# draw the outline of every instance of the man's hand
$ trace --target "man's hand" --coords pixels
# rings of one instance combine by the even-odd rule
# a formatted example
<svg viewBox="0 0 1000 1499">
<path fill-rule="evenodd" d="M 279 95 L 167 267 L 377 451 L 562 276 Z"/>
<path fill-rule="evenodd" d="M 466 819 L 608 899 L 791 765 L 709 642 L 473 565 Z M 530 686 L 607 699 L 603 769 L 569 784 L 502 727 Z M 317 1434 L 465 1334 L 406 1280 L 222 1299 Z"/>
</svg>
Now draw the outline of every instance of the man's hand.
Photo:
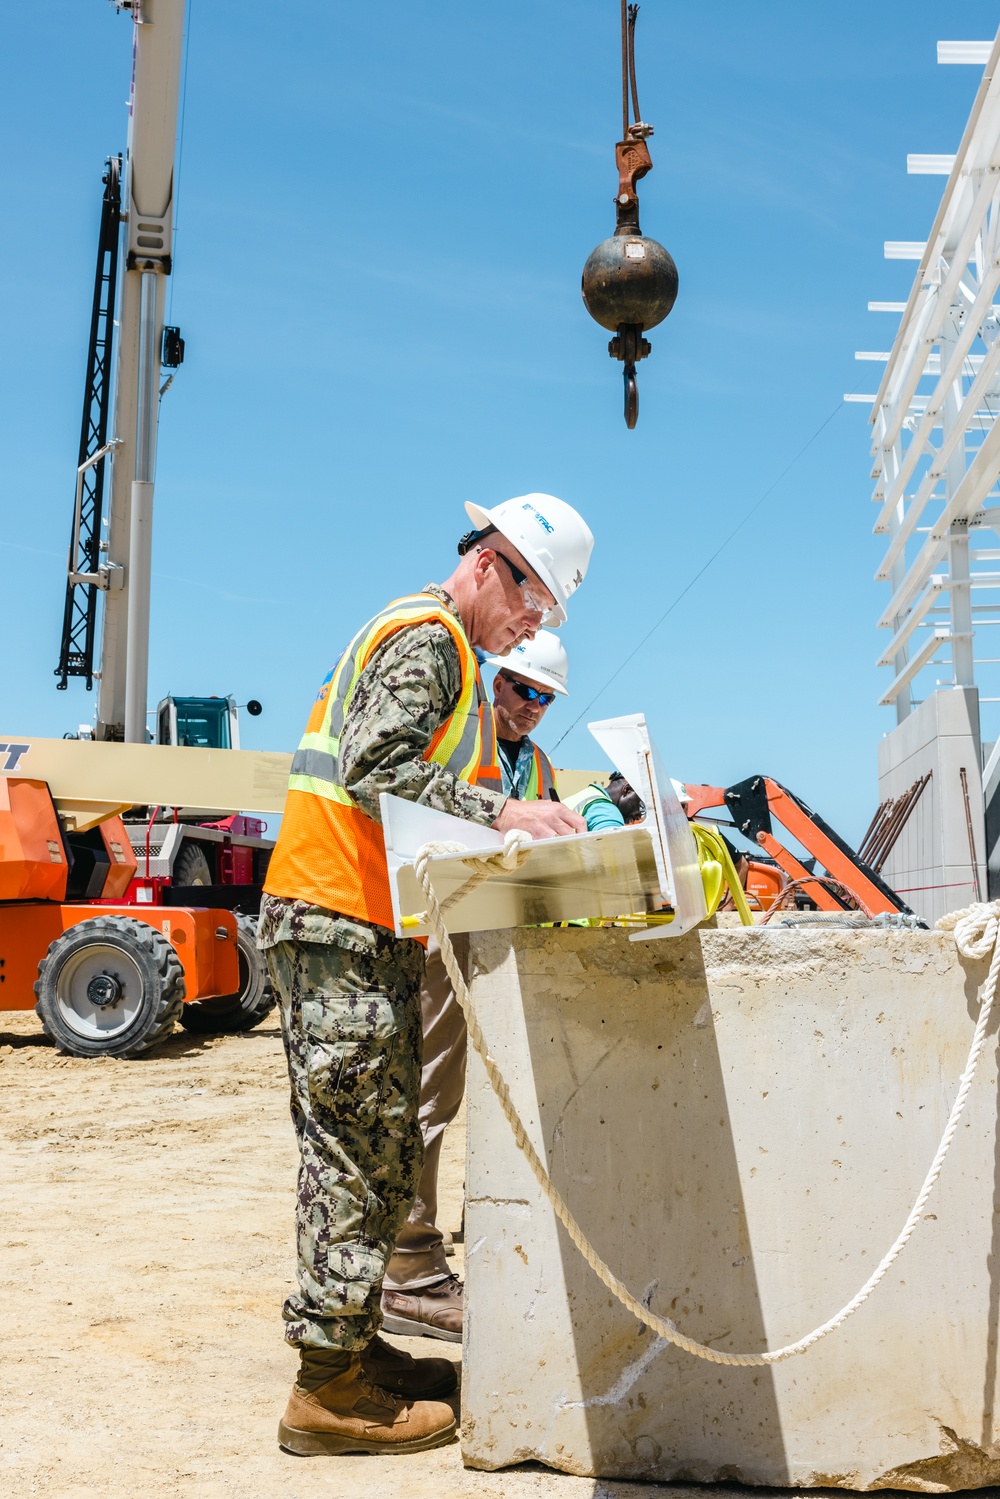
<svg viewBox="0 0 1000 1499">
<path fill-rule="evenodd" d="M 492 826 L 503 834 L 512 829 L 519 829 L 530 833 L 533 838 L 541 839 L 578 833 L 588 831 L 585 819 L 560 802 L 541 800 L 523 801 L 509 796 Z"/>
</svg>

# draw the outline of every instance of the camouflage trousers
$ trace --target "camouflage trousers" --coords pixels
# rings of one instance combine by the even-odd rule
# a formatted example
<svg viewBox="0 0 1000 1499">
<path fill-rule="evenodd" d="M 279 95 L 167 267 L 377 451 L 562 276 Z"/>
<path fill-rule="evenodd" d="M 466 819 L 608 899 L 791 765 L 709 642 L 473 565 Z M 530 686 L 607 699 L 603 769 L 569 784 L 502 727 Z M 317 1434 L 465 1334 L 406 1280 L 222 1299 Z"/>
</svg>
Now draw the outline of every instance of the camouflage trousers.
<svg viewBox="0 0 1000 1499">
<path fill-rule="evenodd" d="M 365 1347 L 381 1326 L 380 1298 L 383 1275 L 397 1235 L 414 1198 L 423 1156 L 418 1114 L 421 1060 L 420 992 L 424 963 L 423 949 L 416 941 L 395 939 L 389 932 L 367 952 L 329 943 L 280 942 L 266 950 L 267 964 L 280 1002 L 282 1031 L 291 1085 L 291 1111 L 300 1151 L 296 1207 L 298 1291 L 285 1301 L 286 1341 L 296 1346 L 352 1350 Z"/>
</svg>

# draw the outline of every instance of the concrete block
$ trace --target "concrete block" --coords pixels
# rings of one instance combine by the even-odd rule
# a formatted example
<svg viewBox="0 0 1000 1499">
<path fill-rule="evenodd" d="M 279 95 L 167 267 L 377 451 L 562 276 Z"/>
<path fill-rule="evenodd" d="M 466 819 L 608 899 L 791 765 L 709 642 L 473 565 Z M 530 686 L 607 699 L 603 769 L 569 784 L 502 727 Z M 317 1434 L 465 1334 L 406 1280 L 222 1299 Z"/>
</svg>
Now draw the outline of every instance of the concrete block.
<svg viewBox="0 0 1000 1499">
<path fill-rule="evenodd" d="M 932 925 L 942 914 L 975 901 L 975 880 L 960 771 L 965 767 L 981 900 L 987 898 L 985 817 L 982 778 L 978 689 L 974 688 L 937 689 L 878 744 L 879 799 L 896 798 L 929 770 L 932 776 L 880 873 L 923 920 Z"/>
<path fill-rule="evenodd" d="M 781 1347 L 828 1319 L 859 1290 L 904 1223 L 933 1157 L 965 1063 L 986 965 L 962 965 L 949 933 L 768 928 L 699 931 L 677 941 L 632 945 L 622 932 L 575 929 L 481 933 L 472 937 L 473 1002 L 530 1134 L 594 1247 L 635 1293 L 698 1340 L 738 1353 Z M 997 1430 L 997 1337 L 1000 1314 L 1000 1170 L 996 1046 L 991 1042 L 928 1213 L 887 1278 L 849 1322 L 806 1354 L 774 1367 L 740 1369 L 701 1362 L 654 1337 L 613 1300 L 567 1238 L 518 1152 L 478 1059 L 470 1058 L 467 1182 L 467 1306 L 462 1433 L 465 1464 L 490 1470 L 530 1459 L 591 1477 L 932 1492 L 1000 1484 L 1000 1434 Z"/>
</svg>

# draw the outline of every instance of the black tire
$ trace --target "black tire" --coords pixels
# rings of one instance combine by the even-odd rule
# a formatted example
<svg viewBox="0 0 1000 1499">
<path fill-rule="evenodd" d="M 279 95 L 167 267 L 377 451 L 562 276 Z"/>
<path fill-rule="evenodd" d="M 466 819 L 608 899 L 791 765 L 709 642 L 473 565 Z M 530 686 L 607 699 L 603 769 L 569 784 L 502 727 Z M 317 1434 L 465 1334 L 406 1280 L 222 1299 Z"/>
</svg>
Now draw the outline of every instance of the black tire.
<svg viewBox="0 0 1000 1499">
<path fill-rule="evenodd" d="M 208 886 L 213 883 L 211 870 L 205 851 L 195 842 L 188 840 L 183 843 L 174 863 L 171 873 L 172 885 L 177 886 Z"/>
<path fill-rule="evenodd" d="M 182 1010 L 185 991 L 183 968 L 173 945 L 158 931 L 136 919 L 109 916 L 88 919 L 69 928 L 51 944 L 39 967 L 39 977 L 34 986 L 37 999 L 35 1010 L 59 1051 L 81 1057 L 113 1056 L 131 1058 L 145 1054 L 171 1032 Z"/>
<path fill-rule="evenodd" d="M 263 955 L 256 947 L 257 920 L 249 916 L 237 914 L 237 944 L 239 961 L 240 989 L 231 995 L 185 1003 L 179 1018 L 181 1025 L 191 1033 L 234 1033 L 250 1030 L 266 1017 L 275 1005 L 275 998 Z"/>
</svg>

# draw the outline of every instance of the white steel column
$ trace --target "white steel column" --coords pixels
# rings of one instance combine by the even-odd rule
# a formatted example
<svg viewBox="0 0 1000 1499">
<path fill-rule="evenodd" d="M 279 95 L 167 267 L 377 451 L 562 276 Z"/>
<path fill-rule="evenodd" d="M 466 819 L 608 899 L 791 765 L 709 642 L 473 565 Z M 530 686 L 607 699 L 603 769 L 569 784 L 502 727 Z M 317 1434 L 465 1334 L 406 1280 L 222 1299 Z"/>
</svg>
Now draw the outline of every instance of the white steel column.
<svg viewBox="0 0 1000 1499">
<path fill-rule="evenodd" d="M 125 741 L 146 744 L 146 723 L 154 478 L 160 365 L 159 350 L 160 320 L 158 310 L 161 276 L 152 270 L 144 270 L 141 277 L 137 406 L 136 417 L 136 477 L 131 486 L 131 501 L 128 584 L 125 714 Z"/>
<path fill-rule="evenodd" d="M 131 12 L 134 23 L 133 77 L 123 201 L 124 274 L 120 278 L 119 330 L 113 431 L 118 443 L 113 460 L 107 538 L 107 560 L 124 568 L 124 588 L 103 594 L 102 647 L 98 677 L 97 738 L 144 742 L 149 610 L 149 558 L 156 437 L 157 392 L 166 280 L 170 273 L 173 242 L 174 166 L 185 0 L 134 0 Z"/>
<path fill-rule="evenodd" d="M 901 461 L 901 444 L 898 435 L 892 445 L 883 451 L 883 473 L 886 492 L 890 492 L 898 474 Z M 897 695 L 895 701 L 897 723 L 902 722 L 912 710 L 912 686 L 907 682 Z M 904 673 L 909 659 L 909 642 L 903 642 L 893 658 L 893 675 L 895 680 Z M 891 574 L 891 587 L 894 595 L 902 582 L 906 571 L 904 556 L 900 555 L 893 564 Z M 896 534 L 905 514 L 902 497 L 895 507 L 890 518 L 890 536 Z M 903 616 L 896 615 L 892 626 L 894 634 L 904 622 Z"/>
<path fill-rule="evenodd" d="M 974 686 L 973 648 L 968 520 L 964 518 L 952 523 L 948 530 L 948 561 L 951 586 L 949 592 L 952 645 L 953 677 L 955 686 Z M 963 381 L 961 372 L 947 390 L 941 413 L 943 442 L 947 443 L 955 428 L 963 402 Z M 960 440 L 954 447 L 944 471 L 944 504 L 948 506 L 967 472 L 964 442 Z M 951 307 L 940 334 L 940 367 L 945 367 L 959 336 L 959 308 Z"/>
</svg>

